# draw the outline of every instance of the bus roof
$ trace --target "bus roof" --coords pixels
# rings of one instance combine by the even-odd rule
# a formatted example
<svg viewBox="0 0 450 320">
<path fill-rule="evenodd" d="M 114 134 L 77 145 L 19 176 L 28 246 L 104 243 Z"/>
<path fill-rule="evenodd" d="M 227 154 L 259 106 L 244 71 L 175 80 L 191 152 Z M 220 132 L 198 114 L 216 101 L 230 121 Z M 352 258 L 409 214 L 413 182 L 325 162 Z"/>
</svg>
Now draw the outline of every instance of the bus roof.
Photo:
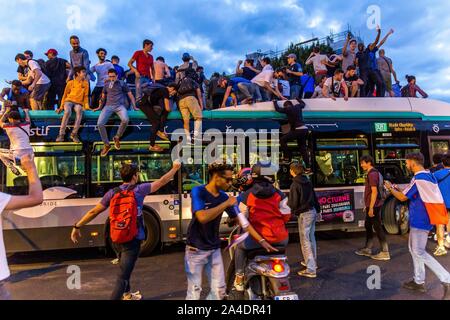
<svg viewBox="0 0 450 320">
<path fill-rule="evenodd" d="M 434 121 L 441 120 L 450 120 L 450 104 L 445 102 L 431 99 L 403 98 L 354 98 L 347 101 L 339 98 L 336 102 L 329 99 L 312 99 L 304 100 L 306 104 L 303 116 L 307 119 L 414 119 Z M 203 111 L 203 119 L 208 120 L 242 120 L 251 119 L 255 120 L 262 119 L 269 120 L 285 119 L 285 115 L 279 113 L 275 111 L 272 102 L 264 102 L 251 105 L 242 105 L 235 108 L 233 107 L 208 111 Z M 61 118 L 63 116 L 51 111 L 31 111 L 30 114 L 32 119 L 40 120 Z M 130 119 L 146 119 L 145 115 L 140 111 L 130 111 Z M 86 119 L 97 119 L 101 112 L 86 111 L 84 115 Z M 180 112 L 171 112 L 168 119 L 181 119 Z M 284 103 L 280 101 L 279 104 Z"/>
</svg>

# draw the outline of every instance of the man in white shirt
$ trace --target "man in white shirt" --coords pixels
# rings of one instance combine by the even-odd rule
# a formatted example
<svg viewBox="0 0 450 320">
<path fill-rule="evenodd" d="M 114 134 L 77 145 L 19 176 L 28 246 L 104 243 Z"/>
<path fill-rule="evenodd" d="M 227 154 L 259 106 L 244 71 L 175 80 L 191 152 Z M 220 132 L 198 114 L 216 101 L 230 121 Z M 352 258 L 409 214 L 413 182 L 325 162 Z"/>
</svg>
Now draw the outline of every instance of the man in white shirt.
<svg viewBox="0 0 450 320">
<path fill-rule="evenodd" d="M 107 52 L 104 48 L 100 48 L 96 51 L 99 61 L 97 64 L 92 67 L 90 71 L 97 74 L 97 82 L 95 87 L 92 92 L 92 103 L 91 105 L 92 109 L 98 109 L 100 100 L 103 90 L 105 81 L 108 80 L 108 73 L 110 69 L 115 69 L 114 65 L 109 61 L 106 60 Z"/>
<path fill-rule="evenodd" d="M 257 101 L 260 96 L 263 101 L 269 101 L 272 94 L 276 96 L 282 100 L 287 100 L 283 96 L 279 91 L 277 87 L 272 89 L 272 85 L 274 78 L 274 71 L 270 63 L 271 63 L 270 58 L 266 57 L 259 61 L 264 69 L 252 79 L 251 82 L 256 84 L 256 91 Z"/>
<path fill-rule="evenodd" d="M 348 102 L 349 91 L 346 83 L 344 79 L 344 73 L 342 69 L 337 69 L 335 72 L 333 77 L 327 79 L 324 84 L 322 91 L 324 98 L 330 98 L 336 102 L 336 98 L 340 97 L 343 92 L 344 96 L 344 100 Z"/>
<path fill-rule="evenodd" d="M 327 75 L 327 69 L 326 64 L 330 62 L 327 56 L 321 53 L 319 47 L 315 47 L 309 57 L 306 61 L 306 65 L 310 65 L 313 64 L 314 69 L 315 73 L 315 77 L 316 83 L 319 83 L 321 77 L 325 75 Z"/>
<path fill-rule="evenodd" d="M 5 210 L 15 210 L 40 205 L 43 201 L 43 197 L 42 186 L 34 162 L 31 157 L 28 155 L 22 158 L 22 169 L 26 172 L 28 180 L 29 190 L 28 195 L 22 196 L 13 196 L 0 192 L 0 215 Z M 10 299 L 10 295 L 5 286 L 5 280 L 10 276 L 10 272 L 7 261 L 3 237 L 2 219 L 0 216 L 0 300 L 5 300 Z"/>
<path fill-rule="evenodd" d="M 22 85 L 27 86 L 30 93 L 30 105 L 33 110 L 43 110 L 43 102 L 45 95 L 51 86 L 51 81 L 45 74 L 42 70 L 38 62 L 34 60 L 28 58 L 23 54 L 16 54 L 15 60 L 18 64 L 20 66 L 24 68 L 28 67 L 30 71 L 28 74 L 28 78 L 24 81 L 22 81 Z"/>
</svg>

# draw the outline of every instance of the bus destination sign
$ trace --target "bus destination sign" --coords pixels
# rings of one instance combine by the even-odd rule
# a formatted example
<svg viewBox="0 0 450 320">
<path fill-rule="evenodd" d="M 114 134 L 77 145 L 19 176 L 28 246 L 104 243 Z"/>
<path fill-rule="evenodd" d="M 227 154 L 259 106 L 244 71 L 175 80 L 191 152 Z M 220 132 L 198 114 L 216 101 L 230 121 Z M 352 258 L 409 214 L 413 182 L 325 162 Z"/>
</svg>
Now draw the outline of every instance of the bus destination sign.
<svg viewBox="0 0 450 320">
<path fill-rule="evenodd" d="M 406 122 L 394 122 L 392 123 L 375 123 L 375 131 L 376 133 L 397 132 L 416 132 L 416 128 L 414 123 Z"/>
</svg>

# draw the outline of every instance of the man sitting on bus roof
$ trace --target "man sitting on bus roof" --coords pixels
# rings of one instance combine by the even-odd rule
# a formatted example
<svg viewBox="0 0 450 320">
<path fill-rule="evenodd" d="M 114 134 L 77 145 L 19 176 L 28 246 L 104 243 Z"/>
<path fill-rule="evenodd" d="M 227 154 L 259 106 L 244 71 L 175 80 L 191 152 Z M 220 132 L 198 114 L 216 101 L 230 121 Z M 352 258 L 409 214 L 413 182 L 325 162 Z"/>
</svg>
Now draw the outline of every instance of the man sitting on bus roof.
<svg viewBox="0 0 450 320">
<path fill-rule="evenodd" d="M 324 98 L 330 98 L 335 101 L 337 100 L 335 99 L 341 97 L 342 91 L 344 91 L 344 101 L 348 101 L 349 94 L 347 85 L 344 79 L 344 71 L 341 69 L 337 69 L 333 77 L 328 78 L 325 82 L 322 90 Z"/>
<path fill-rule="evenodd" d="M 351 88 L 351 92 L 350 96 L 353 97 L 357 97 L 358 95 L 359 88 L 364 85 L 364 81 L 361 79 L 359 77 L 356 73 L 356 67 L 352 65 L 348 67 L 344 76 L 344 79 L 350 91 Z"/>
<path fill-rule="evenodd" d="M 121 120 L 119 128 L 113 139 L 116 149 L 120 151 L 120 140 L 127 127 L 129 121 L 128 112 L 125 106 L 126 96 L 130 99 L 133 109 L 138 110 L 135 105 L 135 99 L 126 83 L 123 82 L 118 79 L 116 70 L 113 68 L 108 71 L 108 80 L 105 81 L 99 105 L 100 106 L 92 111 L 102 110 L 97 123 L 101 138 L 104 144 L 103 150 L 101 152 L 101 156 L 106 156 L 111 147 L 105 125 L 113 113 L 117 114 Z"/>
<path fill-rule="evenodd" d="M 60 131 L 58 136 L 55 142 L 64 142 L 66 129 L 68 123 L 73 109 L 76 113 L 75 123 L 70 138 L 76 143 L 80 143 L 78 136 L 78 131 L 81 124 L 83 113 L 83 109 L 88 110 L 89 108 L 89 83 L 87 79 L 87 72 L 86 68 L 82 66 L 74 67 L 74 79 L 69 81 L 66 86 L 60 107 L 55 112 L 59 114 L 64 110 L 64 114 L 61 122 Z"/>
</svg>

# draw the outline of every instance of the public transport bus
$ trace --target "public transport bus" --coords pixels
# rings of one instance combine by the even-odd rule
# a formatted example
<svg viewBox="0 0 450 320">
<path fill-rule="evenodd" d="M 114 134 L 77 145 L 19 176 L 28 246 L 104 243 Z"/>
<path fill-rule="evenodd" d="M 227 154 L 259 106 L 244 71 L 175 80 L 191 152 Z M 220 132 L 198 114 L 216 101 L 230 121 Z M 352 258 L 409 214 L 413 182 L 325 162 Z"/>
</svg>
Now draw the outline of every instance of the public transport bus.
<svg viewBox="0 0 450 320">
<path fill-rule="evenodd" d="M 363 200 L 364 174 L 359 165 L 361 155 L 372 154 L 384 178 L 400 185 L 408 183 L 412 175 L 406 171 L 404 160 L 407 153 L 420 151 L 424 154 L 428 165 L 433 154 L 449 152 L 450 138 L 450 104 L 434 100 L 399 98 L 358 98 L 347 101 L 326 99 L 305 100 L 307 105 L 303 113 L 309 130 L 308 147 L 313 166 L 312 180 L 322 207 L 322 220 L 317 225 L 317 230 L 338 230 L 351 231 L 362 230 L 364 226 Z M 31 141 L 35 154 L 35 160 L 44 190 L 44 201 L 40 206 L 14 211 L 5 211 L 2 216 L 7 252 L 18 252 L 86 247 L 105 247 L 109 246 L 108 209 L 82 230 L 83 236 L 77 245 L 72 244 L 69 237 L 73 224 L 98 202 L 107 191 L 121 183 L 119 169 L 122 163 L 130 161 L 139 164 L 141 181 L 155 181 L 171 168 L 171 150 L 177 145 L 175 141 L 158 143 L 165 151 L 160 153 L 149 152 L 149 123 L 140 111 L 130 111 L 130 122 L 121 144 L 121 150 L 112 149 L 107 157 L 99 157 L 102 144 L 96 125 L 99 112 L 85 111 L 82 127 L 79 133 L 82 143 L 54 143 L 59 130 L 61 116 L 51 111 L 31 111 L 32 125 Z M 209 129 L 213 129 L 225 139 L 232 137 L 235 143 L 218 145 L 218 153 L 226 153 L 228 162 L 235 164 L 236 172 L 243 167 L 249 167 L 258 161 L 277 160 L 280 155 L 276 148 L 260 153 L 265 147 L 278 145 L 277 137 L 269 132 L 283 133 L 287 129 L 285 115 L 275 112 L 271 102 L 203 112 L 203 124 L 204 140 L 208 140 Z M 187 161 L 173 181 L 158 192 L 145 198 L 144 214 L 146 238 L 142 245 L 142 255 L 148 255 L 160 245 L 183 241 L 191 218 L 190 203 L 190 189 L 207 182 L 207 162 Z M 393 199 L 387 199 L 383 211 L 384 228 L 392 235 L 408 232 L 408 211 L 406 206 Z M 23 176 L 16 176 L 2 165 L 0 170 L 2 191 L 17 195 L 27 193 L 27 179 Z M 291 181 L 288 164 L 281 164 L 277 177 L 277 185 L 288 193 Z M 182 127 L 181 115 L 175 111 L 170 114 L 166 129 L 169 134 Z M 209 151 L 206 143 L 189 147 L 196 152 Z M 119 124 L 118 118 L 112 118 L 107 128 L 115 132 Z M 3 132 L 0 136 L 1 148 L 8 148 L 9 141 Z M 296 142 L 290 143 L 295 159 L 299 158 Z M 293 231 L 298 230 L 294 216 L 289 228 Z M 227 234 L 229 227 L 224 223 L 221 230 L 223 235 Z M 259 133 L 256 138 L 251 132 Z"/>
</svg>

